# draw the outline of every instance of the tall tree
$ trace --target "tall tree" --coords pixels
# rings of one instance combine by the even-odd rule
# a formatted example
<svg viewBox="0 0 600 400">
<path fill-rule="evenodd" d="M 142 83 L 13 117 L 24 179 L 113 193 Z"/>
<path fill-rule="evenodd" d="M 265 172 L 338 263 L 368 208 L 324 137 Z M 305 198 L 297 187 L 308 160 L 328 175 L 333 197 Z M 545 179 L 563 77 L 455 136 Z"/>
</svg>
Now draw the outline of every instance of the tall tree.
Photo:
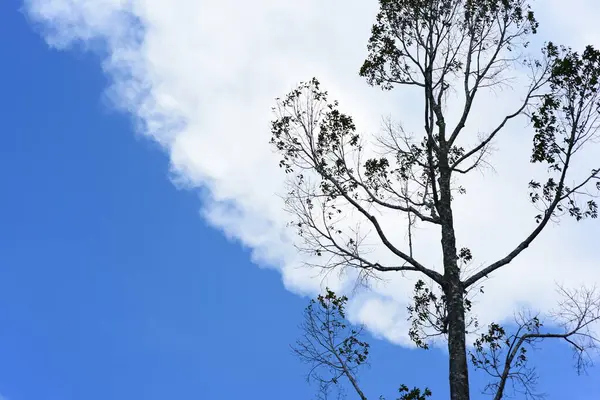
<svg viewBox="0 0 600 400">
<path fill-rule="evenodd" d="M 294 223 L 302 240 L 301 249 L 326 261 L 311 263 L 326 268 L 355 268 L 363 279 L 383 273 L 403 271 L 420 274 L 435 285 L 430 291 L 422 280 L 417 283 L 410 335 L 419 346 L 427 346 L 427 336 L 434 334 L 446 336 L 449 353 L 449 386 L 452 400 L 469 400 L 469 360 L 466 339 L 470 303 L 465 293 L 481 280 L 512 261 L 534 242 L 551 221 L 566 215 L 578 220 L 599 215 L 592 190 L 600 190 L 600 165 L 585 174 L 578 174 L 572 166 L 582 149 L 599 138 L 600 76 L 600 52 L 589 45 L 580 53 L 550 42 L 545 44 L 537 58 L 525 56 L 529 37 L 537 32 L 538 21 L 526 0 L 379 0 L 380 7 L 368 44 L 368 55 L 359 72 L 369 84 L 389 91 L 412 85 L 421 91 L 423 134 L 409 134 L 389 123 L 384 136 L 377 141 L 385 150 L 383 155 L 369 158 L 352 118 L 339 110 L 337 101 L 330 101 L 316 78 L 305 82 L 277 102 L 272 129 L 272 143 L 282 156 L 280 164 L 288 174 L 290 187 L 285 204 L 295 218 Z M 457 184 L 457 178 L 470 173 L 488 161 L 491 142 L 502 133 L 507 123 L 520 116 L 529 117 L 533 133 L 531 162 L 546 165 L 547 177 L 529 182 L 530 199 L 541 210 L 535 217 L 536 227 L 502 258 L 466 276 L 460 267 L 472 258 L 470 249 L 457 247 L 453 199 L 465 190 Z M 480 93 L 503 84 L 517 68 L 527 69 L 529 80 L 523 98 L 508 115 L 501 116 L 499 124 L 473 143 L 465 127 Z M 428 224 L 439 227 L 443 270 L 438 270 L 420 261 L 413 251 L 413 228 L 415 224 Z M 381 245 L 398 258 L 393 266 L 371 258 L 363 246 L 364 232 L 343 224 L 346 215 L 357 216 L 374 230 Z M 403 245 L 392 241 L 378 218 L 381 212 L 394 212 L 404 216 L 408 224 L 408 241 Z M 449 126 L 447 113 L 449 98 L 462 104 L 456 123 Z M 522 321 L 523 329 L 533 335 L 541 334 L 535 322 Z M 534 337 L 519 331 L 516 348 Z M 496 338 L 505 334 L 490 326 L 489 338 Z"/>
</svg>

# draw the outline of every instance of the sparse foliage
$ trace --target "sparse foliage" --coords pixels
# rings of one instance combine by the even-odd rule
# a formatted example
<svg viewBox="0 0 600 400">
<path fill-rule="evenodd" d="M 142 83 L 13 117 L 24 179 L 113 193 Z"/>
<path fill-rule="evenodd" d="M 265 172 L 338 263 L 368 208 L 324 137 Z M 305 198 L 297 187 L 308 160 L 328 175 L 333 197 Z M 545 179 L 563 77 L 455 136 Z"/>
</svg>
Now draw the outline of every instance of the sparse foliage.
<svg viewBox="0 0 600 400">
<path fill-rule="evenodd" d="M 579 220 L 598 217 L 597 195 L 600 188 L 600 164 L 583 174 L 572 166 L 583 149 L 599 140 L 600 76 L 600 52 L 589 45 L 581 53 L 548 41 L 536 56 L 528 54 L 530 36 L 537 32 L 538 22 L 527 0 L 379 0 L 380 9 L 367 44 L 368 55 L 359 72 L 369 84 L 389 91 L 413 86 L 421 93 L 423 133 L 409 133 L 389 120 L 375 143 L 384 151 L 374 157 L 365 137 L 361 136 L 351 116 L 341 111 L 337 101 L 332 100 L 316 78 L 303 83 L 276 103 L 271 142 L 281 156 L 280 165 L 288 176 L 289 189 L 285 203 L 300 238 L 299 249 L 307 253 L 310 264 L 326 271 L 352 269 L 364 281 L 394 272 L 419 275 L 412 306 L 408 309 L 412 323 L 409 335 L 419 347 L 427 348 L 433 336 L 448 340 L 451 400 L 466 400 L 470 398 L 467 333 L 478 325 L 469 313 L 471 305 L 468 294 L 479 282 L 515 259 L 536 240 L 550 222 L 567 215 Z M 532 131 L 531 163 L 545 165 L 546 176 L 529 181 L 529 197 L 539 212 L 533 216 L 537 224 L 505 256 L 466 275 L 465 267 L 474 258 L 470 248 L 457 246 L 453 200 L 467 191 L 456 179 L 490 163 L 490 146 L 510 121 L 522 117 L 529 118 Z M 519 319 L 517 332 L 509 333 L 494 323 L 475 345 L 474 366 L 497 374 L 500 381 L 492 386 L 496 400 L 503 397 L 506 381 L 517 381 L 528 391 L 533 380 L 521 362 L 522 350 L 544 336 L 536 319 Z M 528 75 L 523 96 L 508 115 L 497 115 L 497 110 L 487 110 L 500 123 L 473 139 L 465 128 L 480 93 L 507 85 L 517 70 Z M 414 228 L 421 223 L 439 228 L 442 259 L 442 270 L 422 262 L 413 247 Z M 404 218 L 408 234 L 406 243 L 398 243 L 383 226 L 381 216 L 394 214 Z M 335 359 L 321 364 L 336 367 L 339 374 L 353 381 L 357 359 Z M 370 252 L 369 238 L 396 258 L 395 263 L 384 262 Z M 455 124 L 450 125 L 447 113 L 451 94 L 453 106 L 460 105 Z M 403 398 L 422 399 L 430 393 L 406 390 Z M 505 357 L 503 365 L 495 355 L 501 349 Z M 573 304 L 589 301 L 572 297 Z M 587 323 L 570 332 L 580 333 Z M 343 318 L 337 305 L 328 303 Z M 583 318 L 580 308 L 573 318 Z M 316 337 L 315 326 L 309 336 Z M 573 335 L 562 338 L 570 342 Z"/>
<path fill-rule="evenodd" d="M 310 365 L 308 380 L 317 381 L 320 390 L 319 395 L 321 399 L 327 399 L 333 388 L 337 389 L 338 395 L 344 394 L 341 384 L 343 378 L 347 379 L 356 395 L 362 400 L 368 399 L 361 388 L 356 374 L 362 366 L 366 365 L 369 352 L 369 344 L 362 339 L 362 327 L 355 328 L 346 320 L 345 307 L 348 300 L 347 296 L 339 296 L 327 288 L 325 294 L 319 295 L 316 300 L 311 300 L 304 313 L 304 320 L 301 326 L 303 335 L 292 348 L 301 360 Z M 425 400 L 431 395 L 431 391 L 427 388 L 422 391 L 418 388 L 410 389 L 403 383 L 398 390 L 400 397 L 395 400 Z"/>
<path fill-rule="evenodd" d="M 362 329 L 353 327 L 346 321 L 345 308 L 347 297 L 343 296 L 338 297 L 333 291 L 327 290 L 326 294 L 318 296 L 316 300 L 312 300 L 305 310 L 304 320 L 301 328 L 304 334 L 297 342 L 293 349 L 300 359 L 311 366 L 307 379 L 318 381 L 321 396 L 326 397 L 332 385 L 337 385 L 342 378 L 346 378 L 351 384 L 361 400 L 366 400 L 366 397 L 358 385 L 356 374 L 361 365 L 366 364 L 369 351 L 369 344 L 359 339 Z"/>
</svg>

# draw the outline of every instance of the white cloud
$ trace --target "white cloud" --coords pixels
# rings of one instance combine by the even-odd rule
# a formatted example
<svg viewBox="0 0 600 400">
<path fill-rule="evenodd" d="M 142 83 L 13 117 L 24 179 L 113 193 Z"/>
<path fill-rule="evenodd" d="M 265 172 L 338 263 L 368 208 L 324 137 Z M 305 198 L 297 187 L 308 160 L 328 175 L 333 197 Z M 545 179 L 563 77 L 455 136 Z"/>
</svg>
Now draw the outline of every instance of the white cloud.
<svg viewBox="0 0 600 400">
<path fill-rule="evenodd" d="M 281 200 L 273 194 L 282 191 L 282 175 L 277 166 L 277 158 L 268 146 L 270 113 L 275 97 L 283 95 L 299 81 L 317 76 L 333 96 L 341 100 L 342 107 L 355 117 L 359 127 L 372 131 L 379 126 L 380 116 L 389 114 L 409 127 L 419 128 L 411 95 L 404 92 L 384 93 L 367 86 L 356 74 L 366 53 L 366 43 L 378 3 L 373 0 L 306 0 L 298 3 L 275 0 L 238 1 L 234 0 L 25 0 L 26 10 L 51 46 L 65 49 L 75 44 L 90 46 L 104 43 L 104 69 L 114 82 L 108 92 L 111 98 L 140 122 L 140 132 L 159 142 L 170 155 L 174 181 L 188 188 L 207 188 L 211 198 L 202 205 L 202 215 L 215 226 L 253 250 L 255 261 L 279 269 L 287 287 L 299 293 L 315 293 L 322 281 L 313 272 L 298 267 L 301 260 L 291 244 L 293 237 L 283 226 L 289 218 L 282 210 Z M 530 138 L 521 121 L 511 124 L 496 145 L 498 151 L 494 159 L 496 172 L 470 179 L 467 183 L 472 192 L 457 201 L 457 228 L 459 244 L 471 247 L 478 263 L 490 262 L 508 252 L 533 226 L 533 212 L 527 200 L 526 185 L 532 175 L 528 160 Z M 479 299 L 478 310 L 484 321 L 509 317 L 516 306 L 526 304 L 545 310 L 556 302 L 555 281 L 568 285 L 600 281 L 600 269 L 594 251 L 594 222 L 576 224 L 565 220 L 559 229 L 552 227 L 519 259 L 486 282 L 486 294 Z M 353 318 L 365 322 L 372 331 L 398 343 L 406 343 L 405 307 L 413 284 L 396 276 L 357 297 L 351 308 Z M 591 0 L 570 0 L 568 14 L 576 17 L 566 19 L 563 1 L 545 1 L 542 19 L 544 38 L 579 46 L 600 41 L 600 30 L 596 23 L 600 13 Z M 499 110 L 510 110 L 510 99 L 518 99 L 518 93 L 503 93 L 498 97 L 490 95 L 481 98 L 468 127 L 481 130 L 499 120 Z M 418 248 L 427 263 L 440 262 L 428 249 L 439 244 L 436 234 L 423 232 Z M 404 233 L 390 220 L 393 237 L 401 242 Z M 331 279 L 330 286 L 343 284 Z M 381 260 L 389 255 L 379 251 Z"/>
</svg>

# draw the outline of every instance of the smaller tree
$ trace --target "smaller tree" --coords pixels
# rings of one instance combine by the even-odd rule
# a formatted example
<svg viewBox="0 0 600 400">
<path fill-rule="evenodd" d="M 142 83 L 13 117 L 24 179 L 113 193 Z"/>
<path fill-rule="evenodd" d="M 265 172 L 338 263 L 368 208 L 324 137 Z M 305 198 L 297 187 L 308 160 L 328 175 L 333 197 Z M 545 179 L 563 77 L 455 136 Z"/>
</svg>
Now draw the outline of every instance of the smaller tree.
<svg viewBox="0 0 600 400">
<path fill-rule="evenodd" d="M 304 320 L 301 326 L 303 335 L 292 348 L 296 355 L 304 362 L 310 365 L 307 380 L 318 382 L 320 399 L 327 399 L 334 387 L 340 397 L 344 394 L 342 381 L 346 380 L 360 400 L 367 400 L 367 396 L 360 387 L 357 374 L 362 366 L 367 364 L 370 345 L 362 339 L 363 333 L 363 327 L 353 327 L 346 319 L 345 307 L 348 300 L 347 296 L 339 296 L 327 288 L 326 293 L 310 301 L 304 312 Z M 422 390 L 417 388 L 410 389 L 404 384 L 398 389 L 400 396 L 397 400 L 425 400 L 432 394 L 429 389 Z"/>
<path fill-rule="evenodd" d="M 600 320 L 600 301 L 596 289 L 569 290 L 559 287 L 562 300 L 555 311 L 548 313 L 549 327 L 544 327 L 539 314 L 523 311 L 515 315 L 513 332 L 509 332 L 503 327 L 495 323 L 489 325 L 487 331 L 483 333 L 475 340 L 473 349 L 470 353 L 472 363 L 475 368 L 486 372 L 493 380 L 484 387 L 484 393 L 491 395 L 494 400 L 502 400 L 510 390 L 531 399 L 545 397 L 536 391 L 538 376 L 534 367 L 528 363 L 528 352 L 534 350 L 541 341 L 551 339 L 558 339 L 567 343 L 573 351 L 577 373 L 583 373 L 592 361 L 592 353 L 598 350 L 599 338 L 591 328 Z"/>
</svg>

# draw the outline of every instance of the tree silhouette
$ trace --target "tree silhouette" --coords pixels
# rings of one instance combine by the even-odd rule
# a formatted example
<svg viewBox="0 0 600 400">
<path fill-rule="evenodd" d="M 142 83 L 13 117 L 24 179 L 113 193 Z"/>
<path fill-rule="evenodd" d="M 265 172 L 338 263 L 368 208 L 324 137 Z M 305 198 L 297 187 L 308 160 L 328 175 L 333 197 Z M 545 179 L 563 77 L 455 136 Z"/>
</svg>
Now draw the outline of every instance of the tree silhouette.
<svg viewBox="0 0 600 400">
<path fill-rule="evenodd" d="M 598 217 L 594 196 L 600 188 L 600 165 L 581 176 L 572 166 L 582 149 L 599 138 L 599 105 L 600 52 L 589 45 L 581 53 L 547 42 L 537 57 L 526 55 L 529 37 L 537 32 L 538 22 L 526 0 L 379 0 L 380 7 L 367 47 L 369 53 L 359 72 L 369 84 L 385 90 L 396 90 L 406 86 L 418 88 L 421 93 L 423 133 L 410 134 L 390 121 L 376 143 L 383 151 L 375 158 L 369 154 L 351 116 L 343 113 L 316 79 L 303 83 L 277 102 L 272 129 L 272 143 L 281 155 L 280 165 L 288 175 L 289 190 L 286 197 L 286 207 L 295 217 L 293 223 L 301 238 L 300 250 L 324 261 L 310 263 L 327 271 L 338 268 L 354 268 L 364 280 L 390 272 L 419 274 L 434 285 L 428 290 L 423 281 L 417 282 L 414 306 L 409 310 L 414 321 L 409 335 L 419 346 L 426 347 L 429 335 L 441 335 L 447 339 L 449 354 L 449 386 L 452 400 L 469 400 L 469 354 L 466 343 L 470 302 L 466 293 L 477 283 L 516 258 L 538 237 L 551 221 L 567 215 L 579 220 Z M 536 226 L 501 258 L 469 274 L 460 267 L 472 259 L 470 248 L 457 248 L 453 205 L 454 197 L 466 191 L 456 180 L 488 163 L 491 143 L 501 134 L 509 121 L 522 116 L 530 119 L 532 131 L 531 162 L 547 166 L 544 180 L 531 180 L 528 188 L 531 201 L 541 211 L 535 216 Z M 504 85 L 517 68 L 528 70 L 528 81 L 524 95 L 509 114 L 499 117 L 499 124 L 473 142 L 465 128 L 480 93 Z M 443 270 L 438 270 L 421 262 L 413 250 L 413 229 L 418 223 L 439 227 Z M 512 339 L 509 355 L 543 336 L 534 320 L 521 320 L 522 329 L 509 337 L 493 325 L 481 345 Z M 405 218 L 408 230 L 407 243 L 396 243 L 380 221 L 382 213 L 394 213 Z M 372 230 L 380 245 L 396 257 L 397 262 L 389 265 L 372 256 L 365 244 L 368 230 Z M 500 375 L 496 398 L 501 398 L 506 380 L 529 375 L 514 375 L 511 371 L 518 359 L 518 354 L 508 357 L 509 373 L 499 366 L 494 371 Z M 462 101 L 456 124 L 448 124 L 446 112 L 451 94 L 453 102 Z M 346 218 L 358 221 L 355 227 L 348 226 Z"/>
</svg>

